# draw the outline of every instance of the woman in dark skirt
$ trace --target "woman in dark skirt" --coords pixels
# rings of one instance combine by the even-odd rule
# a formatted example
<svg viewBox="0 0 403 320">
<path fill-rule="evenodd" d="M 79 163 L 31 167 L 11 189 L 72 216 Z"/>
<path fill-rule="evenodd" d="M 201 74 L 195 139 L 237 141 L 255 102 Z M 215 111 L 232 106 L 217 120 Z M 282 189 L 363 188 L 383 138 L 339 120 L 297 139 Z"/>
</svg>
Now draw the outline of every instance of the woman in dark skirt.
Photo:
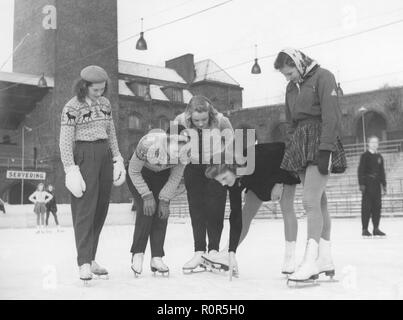
<svg viewBox="0 0 403 320">
<path fill-rule="evenodd" d="M 329 71 L 320 67 L 317 62 L 308 57 L 303 53 L 294 49 L 285 49 L 279 53 L 274 64 L 275 69 L 281 72 L 289 82 L 286 89 L 285 114 L 289 126 L 287 134 L 288 138 L 284 158 L 280 167 L 291 172 L 298 173 L 304 186 L 303 195 L 303 203 L 308 219 L 308 231 L 307 244 L 304 258 L 301 264 L 288 279 L 292 281 L 305 281 L 318 278 L 319 274 L 334 275 L 334 268 L 330 251 L 330 238 L 331 222 L 327 208 L 326 187 L 330 173 L 343 173 L 347 165 L 344 151 L 340 139 L 341 124 L 340 123 L 341 113 L 338 99 L 337 86 L 334 75 Z"/>
</svg>

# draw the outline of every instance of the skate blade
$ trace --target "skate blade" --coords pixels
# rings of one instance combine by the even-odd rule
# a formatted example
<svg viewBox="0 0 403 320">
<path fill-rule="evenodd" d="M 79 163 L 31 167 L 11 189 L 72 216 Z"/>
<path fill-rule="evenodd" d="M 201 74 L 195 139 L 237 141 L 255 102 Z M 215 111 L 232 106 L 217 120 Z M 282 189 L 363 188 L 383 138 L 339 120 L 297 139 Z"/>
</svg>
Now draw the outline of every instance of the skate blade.
<svg viewBox="0 0 403 320">
<path fill-rule="evenodd" d="M 83 286 L 85 287 L 89 287 L 91 286 L 90 283 L 92 279 L 93 278 L 80 278 L 81 281 L 83 281 Z"/>
<path fill-rule="evenodd" d="M 374 239 L 386 239 L 386 236 L 373 236 Z"/>
<path fill-rule="evenodd" d="M 155 268 L 151 268 L 152 273 L 153 271 L 153 276 L 155 277 L 160 276 L 164 278 L 165 277 L 169 277 L 169 270 L 159 270 Z"/>
<path fill-rule="evenodd" d="M 229 271 L 229 266 L 225 264 L 215 262 L 207 258 L 203 257 L 203 258 L 205 261 L 205 263 L 215 269 L 221 270 L 221 269 L 225 271 Z"/>
<path fill-rule="evenodd" d="M 189 269 L 183 268 L 182 270 L 185 275 L 189 275 L 195 273 L 202 273 L 207 271 L 205 265 L 199 265 L 199 266 L 193 269 Z"/>
<path fill-rule="evenodd" d="M 132 272 L 133 270 L 134 276 L 135 278 L 139 278 L 139 277 L 141 274 L 141 272 L 136 271 L 132 265 L 131 268 Z"/>
<path fill-rule="evenodd" d="M 107 274 L 94 274 L 94 275 L 93 279 L 96 280 L 109 280 L 109 275 Z"/>
<path fill-rule="evenodd" d="M 287 283 L 288 286 L 291 287 L 295 286 L 296 287 L 300 287 L 298 286 L 304 287 L 311 286 L 315 286 L 319 285 L 318 282 L 319 274 L 311 276 L 309 279 L 294 279 L 288 278 Z"/>
</svg>

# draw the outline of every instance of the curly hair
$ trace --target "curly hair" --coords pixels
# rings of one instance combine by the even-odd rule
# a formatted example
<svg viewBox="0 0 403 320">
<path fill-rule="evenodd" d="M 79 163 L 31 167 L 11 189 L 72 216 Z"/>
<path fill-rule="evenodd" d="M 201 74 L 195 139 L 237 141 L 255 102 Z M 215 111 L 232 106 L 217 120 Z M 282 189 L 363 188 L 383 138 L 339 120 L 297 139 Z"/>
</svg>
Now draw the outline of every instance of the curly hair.
<svg viewBox="0 0 403 320">
<path fill-rule="evenodd" d="M 73 94 L 75 94 L 80 102 L 85 102 L 85 99 L 88 94 L 88 88 L 93 85 L 93 83 L 82 79 L 80 77 L 75 83 L 73 89 Z M 108 81 L 106 81 L 105 84 L 105 88 L 103 93 L 102 96 L 104 96 L 107 94 L 108 88 Z"/>
<path fill-rule="evenodd" d="M 218 112 L 214 107 L 212 103 L 207 97 L 200 95 L 196 95 L 191 98 L 185 110 L 185 114 L 186 122 L 188 127 L 192 127 L 193 125 L 191 118 L 193 112 L 208 112 L 209 118 L 209 127 L 213 124 L 218 124 L 218 120 L 217 118 Z"/>
</svg>

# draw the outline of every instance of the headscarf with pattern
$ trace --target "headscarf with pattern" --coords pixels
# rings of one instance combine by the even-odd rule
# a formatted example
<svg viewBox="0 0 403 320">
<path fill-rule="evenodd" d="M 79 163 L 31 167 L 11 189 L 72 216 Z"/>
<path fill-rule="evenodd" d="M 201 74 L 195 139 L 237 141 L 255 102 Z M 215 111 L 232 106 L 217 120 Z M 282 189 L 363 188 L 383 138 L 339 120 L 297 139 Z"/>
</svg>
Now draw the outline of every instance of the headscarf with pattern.
<svg viewBox="0 0 403 320">
<path fill-rule="evenodd" d="M 309 57 L 299 50 L 292 48 L 287 48 L 280 51 L 288 55 L 294 62 L 301 76 L 301 80 L 304 80 L 306 77 L 314 67 L 318 66 L 318 64 L 316 61 Z"/>
</svg>

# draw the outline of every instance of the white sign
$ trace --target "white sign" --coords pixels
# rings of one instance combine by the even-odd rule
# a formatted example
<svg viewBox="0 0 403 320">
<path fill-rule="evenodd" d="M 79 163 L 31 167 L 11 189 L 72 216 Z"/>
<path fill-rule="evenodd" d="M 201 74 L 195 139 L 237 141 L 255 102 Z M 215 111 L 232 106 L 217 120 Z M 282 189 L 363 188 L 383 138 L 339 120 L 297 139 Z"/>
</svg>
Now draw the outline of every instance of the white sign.
<svg viewBox="0 0 403 320">
<path fill-rule="evenodd" d="M 18 179 L 37 180 L 45 180 L 46 178 L 46 172 L 37 172 L 19 171 L 15 171 L 7 170 L 6 177 L 8 179 Z"/>
</svg>

